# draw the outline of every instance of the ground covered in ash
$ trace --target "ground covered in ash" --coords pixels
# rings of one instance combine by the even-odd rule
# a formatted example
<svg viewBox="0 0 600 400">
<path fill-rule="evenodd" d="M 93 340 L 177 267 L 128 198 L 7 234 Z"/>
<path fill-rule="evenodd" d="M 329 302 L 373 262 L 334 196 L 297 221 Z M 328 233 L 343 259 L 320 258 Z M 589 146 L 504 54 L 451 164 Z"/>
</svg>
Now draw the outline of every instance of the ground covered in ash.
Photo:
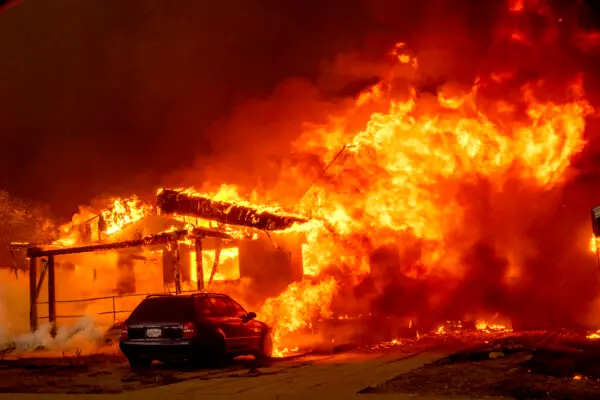
<svg viewBox="0 0 600 400">
<path fill-rule="evenodd" d="M 501 396 L 519 399 L 568 399 L 593 400 L 600 399 L 600 341 L 586 340 L 584 334 L 564 331 L 555 331 L 523 334 L 500 339 L 452 355 L 423 367 L 397 377 L 377 387 L 364 389 L 363 393 L 408 393 L 427 396 L 466 396 L 470 398 L 493 396 Z"/>
<path fill-rule="evenodd" d="M 57 357 L 50 357 L 10 359 L 0 359 L 0 393 L 118 393 L 123 391 L 140 389 L 170 384 L 191 379 L 210 379 L 237 371 L 253 370 L 259 367 L 254 359 L 236 359 L 225 369 L 212 369 L 195 366 L 155 364 L 150 370 L 135 372 L 131 370 L 125 358 L 120 355 L 96 355 L 82 356 L 75 353 Z"/>
</svg>

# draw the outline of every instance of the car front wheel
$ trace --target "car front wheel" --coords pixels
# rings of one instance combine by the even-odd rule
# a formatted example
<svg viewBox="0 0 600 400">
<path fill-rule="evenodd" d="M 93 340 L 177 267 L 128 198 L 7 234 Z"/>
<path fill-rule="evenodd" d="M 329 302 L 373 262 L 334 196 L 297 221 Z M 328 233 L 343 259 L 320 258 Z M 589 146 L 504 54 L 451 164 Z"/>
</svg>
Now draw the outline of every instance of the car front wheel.
<svg viewBox="0 0 600 400">
<path fill-rule="evenodd" d="M 267 360 L 272 357 L 273 349 L 273 343 L 271 334 L 269 332 L 265 332 L 262 339 L 258 350 L 255 355 L 256 359 L 261 360 Z"/>
</svg>

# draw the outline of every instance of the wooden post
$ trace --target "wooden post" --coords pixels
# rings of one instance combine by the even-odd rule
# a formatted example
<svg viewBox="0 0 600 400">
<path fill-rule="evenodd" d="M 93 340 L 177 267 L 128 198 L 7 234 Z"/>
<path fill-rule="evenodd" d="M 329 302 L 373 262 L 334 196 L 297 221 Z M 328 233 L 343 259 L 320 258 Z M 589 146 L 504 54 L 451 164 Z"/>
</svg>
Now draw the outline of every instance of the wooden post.
<svg viewBox="0 0 600 400">
<path fill-rule="evenodd" d="M 196 261 L 197 291 L 204 291 L 204 278 L 203 269 L 202 244 L 202 240 L 203 239 L 199 238 L 195 240 L 195 251 Z"/>
<path fill-rule="evenodd" d="M 174 274 L 175 286 L 175 290 L 176 294 L 181 294 L 181 284 L 180 267 L 180 263 L 179 244 L 176 242 L 170 244 L 170 249 L 172 253 L 172 265 Z"/>
<path fill-rule="evenodd" d="M 48 256 L 48 310 L 49 322 L 51 325 L 51 333 L 54 338 L 56 331 L 56 298 L 55 275 L 55 269 L 54 256 Z"/>
<path fill-rule="evenodd" d="M 37 258 L 32 256 L 29 260 L 29 277 L 30 311 L 30 329 L 32 332 L 36 331 L 38 326 L 37 305 L 37 298 L 36 294 L 37 284 Z"/>
</svg>

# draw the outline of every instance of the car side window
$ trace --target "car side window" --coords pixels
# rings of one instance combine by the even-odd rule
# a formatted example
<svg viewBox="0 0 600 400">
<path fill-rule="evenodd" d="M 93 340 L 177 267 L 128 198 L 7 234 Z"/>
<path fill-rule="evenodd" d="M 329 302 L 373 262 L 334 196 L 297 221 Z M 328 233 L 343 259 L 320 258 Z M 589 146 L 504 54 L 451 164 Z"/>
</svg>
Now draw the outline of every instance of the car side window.
<svg viewBox="0 0 600 400">
<path fill-rule="evenodd" d="M 213 297 L 208 299 L 210 303 L 212 310 L 212 315 L 218 317 L 228 317 L 232 316 L 232 312 L 229 307 L 224 298 L 217 297 Z"/>
<path fill-rule="evenodd" d="M 242 306 L 238 304 L 238 303 L 231 299 L 227 299 L 226 301 L 234 317 L 238 317 L 241 318 L 247 315 L 247 313 Z"/>
<path fill-rule="evenodd" d="M 198 318 L 211 316 L 212 312 L 211 308 L 211 304 L 205 298 L 201 297 L 195 297 L 194 300 L 195 309 L 195 313 Z"/>
</svg>

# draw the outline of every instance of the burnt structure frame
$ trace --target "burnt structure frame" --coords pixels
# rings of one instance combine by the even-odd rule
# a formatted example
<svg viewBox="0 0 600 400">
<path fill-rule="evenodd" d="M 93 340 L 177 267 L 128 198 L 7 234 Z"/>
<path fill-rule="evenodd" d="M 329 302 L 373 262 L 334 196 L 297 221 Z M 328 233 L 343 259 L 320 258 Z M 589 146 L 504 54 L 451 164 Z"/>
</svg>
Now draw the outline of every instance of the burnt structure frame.
<svg viewBox="0 0 600 400">
<path fill-rule="evenodd" d="M 30 310 L 30 329 L 33 333 L 38 327 L 38 315 L 37 310 L 38 300 L 42 285 L 46 275 L 48 276 L 48 318 L 52 328 L 52 334 L 56 334 L 56 291 L 55 268 L 55 256 L 77 254 L 99 251 L 106 251 L 137 247 L 146 247 L 156 245 L 172 245 L 172 251 L 179 252 L 178 241 L 187 238 L 194 240 L 196 252 L 197 284 L 198 291 L 204 290 L 204 278 L 202 260 L 202 239 L 206 237 L 213 237 L 223 239 L 233 239 L 230 235 L 218 231 L 202 228 L 194 228 L 192 231 L 181 230 L 154 235 L 139 239 L 109 243 L 105 243 L 83 246 L 66 247 L 45 249 L 39 246 L 21 243 L 15 243 L 10 246 L 11 250 L 26 249 L 26 255 L 29 260 L 29 288 Z M 180 265 L 177 261 L 173 266 L 176 271 L 176 293 L 180 294 L 181 288 L 179 271 Z M 46 264 L 40 273 L 39 280 L 37 275 L 38 259 L 46 257 Z"/>
</svg>

